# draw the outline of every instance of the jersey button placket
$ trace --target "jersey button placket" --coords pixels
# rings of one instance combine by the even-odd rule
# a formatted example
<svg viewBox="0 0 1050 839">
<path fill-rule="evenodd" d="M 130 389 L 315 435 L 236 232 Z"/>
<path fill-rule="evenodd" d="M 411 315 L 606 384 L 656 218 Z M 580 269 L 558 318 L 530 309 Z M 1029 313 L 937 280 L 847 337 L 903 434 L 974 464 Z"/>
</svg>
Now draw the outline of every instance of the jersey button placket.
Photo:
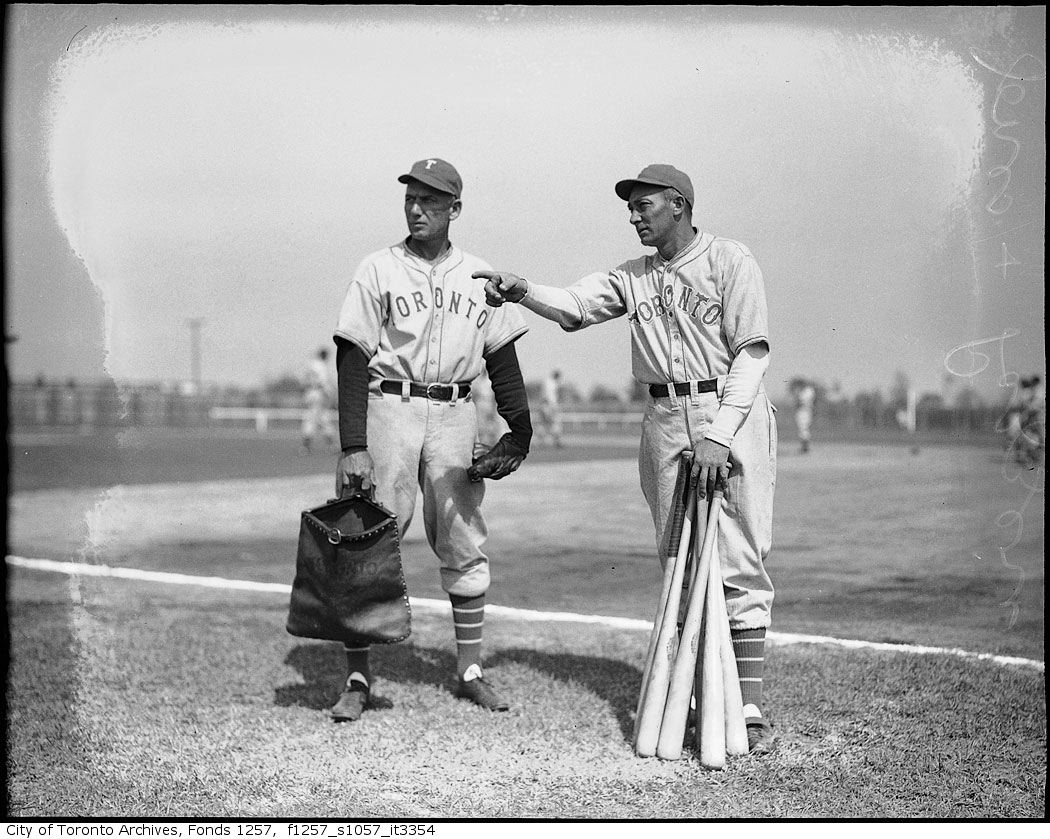
<svg viewBox="0 0 1050 839">
<path fill-rule="evenodd" d="M 670 316 L 667 322 L 671 340 L 670 349 L 672 356 L 672 375 L 673 381 L 683 381 L 684 369 L 682 364 L 683 352 L 681 341 L 680 328 L 678 323 L 677 312 L 674 307 L 672 298 L 672 305 L 670 309 Z M 670 263 L 665 263 L 658 286 L 658 290 L 662 294 L 665 286 L 669 281 L 672 286 L 678 278 L 676 272 L 671 268 Z"/>
<path fill-rule="evenodd" d="M 432 327 L 431 338 L 431 353 L 427 373 L 429 382 L 438 382 L 439 365 L 441 349 L 441 342 L 443 338 L 443 309 L 435 309 L 435 321 Z M 432 288 L 441 280 L 436 269 L 430 272 L 430 281 Z M 444 299 L 444 290 L 442 286 L 442 293 L 443 304 L 448 303 Z M 433 334 L 436 329 L 437 335 Z"/>
<path fill-rule="evenodd" d="M 671 351 L 673 355 L 673 361 L 676 366 L 674 370 L 676 381 L 683 381 L 684 367 L 682 363 L 684 352 L 681 341 L 681 336 L 680 329 L 676 317 L 672 317 L 670 325 L 671 337 Z"/>
</svg>

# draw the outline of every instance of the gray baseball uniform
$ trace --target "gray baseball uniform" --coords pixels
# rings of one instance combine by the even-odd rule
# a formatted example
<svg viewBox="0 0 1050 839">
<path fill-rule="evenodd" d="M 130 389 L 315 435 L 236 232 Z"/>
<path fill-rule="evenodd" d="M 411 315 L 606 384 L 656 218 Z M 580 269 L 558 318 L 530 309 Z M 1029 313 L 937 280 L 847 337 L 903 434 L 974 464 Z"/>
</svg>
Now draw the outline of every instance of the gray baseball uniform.
<svg viewBox="0 0 1050 839">
<path fill-rule="evenodd" d="M 482 547 L 488 532 L 480 509 L 485 483 L 469 481 L 466 471 L 472 462 L 477 434 L 476 408 L 470 396 L 443 401 L 408 397 L 409 383 L 462 385 L 469 383 L 483 371 L 483 354 L 491 354 L 528 331 L 521 313 L 513 307 L 492 308 L 485 304 L 484 281 L 471 278 L 472 271 L 487 270 L 489 265 L 453 246 L 435 264 L 418 257 L 400 243 L 365 257 L 351 280 L 334 334 L 358 345 L 369 359 L 368 446 L 384 456 L 375 458 L 376 498 L 397 514 L 403 534 L 412 520 L 418 486 L 422 490 L 424 526 L 429 543 L 441 562 L 442 585 L 449 594 L 472 596 L 484 593 L 489 586 L 489 563 Z M 384 392 L 379 387 L 384 380 L 403 383 L 404 394 Z"/>
<path fill-rule="evenodd" d="M 657 253 L 630 260 L 610 271 L 590 274 L 566 289 L 578 305 L 580 322 L 577 329 L 626 315 L 631 326 L 633 375 L 642 383 L 653 385 L 715 379 L 715 391 L 653 398 L 646 407 L 639 456 L 639 470 L 643 493 L 650 507 L 659 545 L 671 511 L 680 454 L 701 442 L 718 412 L 723 386 L 733 360 L 748 345 L 769 341 L 763 274 L 749 250 L 738 242 L 699 231 L 691 243 L 668 262 Z M 775 410 L 761 387 L 751 410 L 730 443 L 731 471 L 720 531 L 719 546 L 731 625 L 735 630 L 769 627 L 773 588 L 763 565 L 772 543 L 772 505 L 776 474 L 776 433 Z"/>
</svg>

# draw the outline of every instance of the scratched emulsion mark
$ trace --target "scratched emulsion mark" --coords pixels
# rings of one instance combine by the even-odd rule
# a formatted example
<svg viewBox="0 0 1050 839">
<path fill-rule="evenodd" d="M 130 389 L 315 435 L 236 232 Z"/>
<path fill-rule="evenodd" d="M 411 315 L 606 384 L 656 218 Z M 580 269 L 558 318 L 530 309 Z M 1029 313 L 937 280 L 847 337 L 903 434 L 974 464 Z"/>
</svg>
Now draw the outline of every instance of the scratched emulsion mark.
<svg viewBox="0 0 1050 839">
<path fill-rule="evenodd" d="M 1025 81 L 1040 81 L 1046 78 L 1045 63 L 1029 53 L 1023 54 L 1005 68 L 971 51 L 974 62 L 996 75 L 997 83 L 990 110 L 993 137 L 1005 146 L 1005 155 L 988 168 L 987 175 L 994 191 L 982 208 L 995 219 L 1001 219 L 1015 204 L 1011 190 L 1013 167 L 1022 153 L 1022 142 L 1015 132 L 1007 131 L 1022 125 L 1021 120 L 1006 113 L 1008 108 L 1020 106 L 1026 95 Z M 999 559 L 1003 567 L 1016 575 L 1013 591 L 1000 605 L 1010 610 L 1009 628 L 1016 626 L 1020 613 L 1020 598 L 1026 579 L 1024 568 L 1012 561 L 1007 553 L 1020 544 L 1024 531 L 1024 514 L 1035 495 L 1043 492 L 1046 468 L 1042 463 L 1030 469 L 1016 463 L 1016 451 L 1019 441 L 1014 439 L 1006 448 L 1000 468 L 1001 477 L 1009 484 L 1019 483 L 1027 492 L 1018 508 L 1005 510 L 996 519 L 996 526 L 1009 537 L 1003 545 L 998 546 Z M 1010 404 L 1018 399 L 1020 376 L 1016 370 L 1007 369 L 1005 345 L 1008 340 L 1020 336 L 1020 330 L 1006 328 L 1001 335 L 969 341 L 949 350 L 944 359 L 945 369 L 954 376 L 969 378 L 971 382 L 989 367 L 992 358 L 978 347 L 998 349 L 998 387 L 1011 389 Z M 1021 268 L 1024 264 L 1013 255 L 1003 237 L 1034 223 L 1030 221 L 1012 225 L 996 236 L 979 239 L 972 235 L 970 241 L 974 278 L 974 300 L 980 299 L 980 271 L 976 248 L 977 243 L 998 239 L 1001 247 L 1002 260 L 995 266 L 1001 270 L 1004 288 L 1009 282 L 1008 268 Z M 972 234 L 974 229 L 972 212 L 967 204 L 966 208 Z M 1007 430 L 998 422 L 996 432 Z"/>
</svg>

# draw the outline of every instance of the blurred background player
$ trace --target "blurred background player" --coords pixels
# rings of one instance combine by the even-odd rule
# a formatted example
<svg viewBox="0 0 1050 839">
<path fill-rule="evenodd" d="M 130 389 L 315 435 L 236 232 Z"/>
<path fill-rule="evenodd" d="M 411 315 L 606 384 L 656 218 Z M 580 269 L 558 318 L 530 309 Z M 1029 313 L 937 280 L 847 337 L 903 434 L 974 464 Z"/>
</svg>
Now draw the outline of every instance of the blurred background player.
<svg viewBox="0 0 1050 839">
<path fill-rule="evenodd" d="M 333 378 L 333 371 L 328 362 L 328 350 L 322 347 L 308 364 L 303 377 L 305 411 L 302 424 L 302 445 L 305 452 L 310 452 L 315 438 L 323 438 L 328 448 L 335 444 L 335 433 L 333 420 L 334 396 L 335 388 Z"/>
<path fill-rule="evenodd" d="M 800 443 L 800 451 L 803 455 L 810 451 L 811 427 L 813 415 L 813 407 L 816 394 L 816 390 L 813 384 L 804 379 L 798 378 L 791 381 L 791 393 L 795 402 L 795 417 Z"/>
<path fill-rule="evenodd" d="M 895 414 L 895 418 L 903 430 L 907 433 L 910 444 L 910 450 L 913 455 L 919 453 L 919 447 L 916 441 L 918 392 L 914 387 L 909 385 L 903 394 L 904 404 L 899 406 Z"/>
<path fill-rule="evenodd" d="M 477 441 L 475 445 L 475 456 L 479 457 L 493 446 L 504 434 L 509 432 L 509 428 L 504 420 L 500 417 L 494 393 L 486 371 L 482 372 L 471 384 L 471 397 L 476 406 L 478 428 Z"/>
<path fill-rule="evenodd" d="M 540 418 L 540 429 L 538 429 L 544 440 L 549 442 L 556 448 L 562 448 L 562 430 L 561 411 L 559 403 L 559 390 L 561 375 L 560 370 L 554 369 L 543 381 L 539 414 Z"/>
</svg>

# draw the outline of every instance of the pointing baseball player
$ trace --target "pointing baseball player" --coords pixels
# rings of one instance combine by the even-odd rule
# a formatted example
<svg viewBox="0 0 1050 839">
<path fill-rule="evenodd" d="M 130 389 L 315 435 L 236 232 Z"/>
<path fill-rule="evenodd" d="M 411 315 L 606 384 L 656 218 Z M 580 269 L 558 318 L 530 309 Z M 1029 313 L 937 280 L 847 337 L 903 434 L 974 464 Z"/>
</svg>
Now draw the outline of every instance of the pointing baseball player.
<svg viewBox="0 0 1050 839">
<path fill-rule="evenodd" d="M 482 676 L 481 646 L 486 594 L 490 582 L 489 561 L 482 548 L 488 532 L 481 510 L 485 478 L 500 479 L 518 468 L 528 452 L 532 434 L 527 397 L 514 345 L 527 329 L 520 311 L 486 305 L 483 281 L 472 276 L 490 266 L 450 243 L 449 226 L 460 215 L 462 180 L 454 167 L 442 159 L 419 160 L 398 180 L 405 185 L 404 206 L 408 237 L 363 259 L 352 278 L 335 328 L 341 453 L 337 468 L 337 495 L 353 483 L 375 491 L 375 499 L 396 513 L 402 535 L 412 520 L 417 490 L 422 490 L 424 526 L 428 542 L 439 559 L 441 584 L 451 599 L 457 650 L 457 695 L 492 711 L 506 711 L 509 705 Z M 348 670 L 340 698 L 330 712 L 335 721 L 356 721 L 368 705 L 371 683 L 367 644 L 345 644 Z M 510 429 L 488 452 L 473 460 L 478 418 L 469 387 L 485 366 L 499 411 Z"/>
<path fill-rule="evenodd" d="M 485 291 L 491 304 L 514 301 L 572 331 L 622 316 L 628 317 L 632 337 L 633 375 L 648 387 L 650 398 L 644 414 L 639 459 L 640 483 L 654 520 L 657 543 L 661 544 L 672 508 L 680 453 L 693 451 L 692 477 L 702 498 L 712 493 L 719 476 L 729 480 L 718 541 L 734 650 L 736 654 L 751 753 L 765 753 L 773 748 L 773 730 L 761 711 L 765 632 L 769 625 L 774 590 L 763 564 L 771 546 L 772 507 L 776 465 L 775 412 L 762 386 L 769 355 L 769 337 L 763 277 L 753 255 L 741 244 L 692 227 L 694 192 L 689 176 L 667 164 L 652 164 L 636 177 L 616 183 L 616 194 L 625 201 L 641 243 L 657 250 L 608 270 L 586 276 L 567 288 L 543 286 L 506 272 L 480 271 L 474 276 L 488 280 Z"/>
</svg>

